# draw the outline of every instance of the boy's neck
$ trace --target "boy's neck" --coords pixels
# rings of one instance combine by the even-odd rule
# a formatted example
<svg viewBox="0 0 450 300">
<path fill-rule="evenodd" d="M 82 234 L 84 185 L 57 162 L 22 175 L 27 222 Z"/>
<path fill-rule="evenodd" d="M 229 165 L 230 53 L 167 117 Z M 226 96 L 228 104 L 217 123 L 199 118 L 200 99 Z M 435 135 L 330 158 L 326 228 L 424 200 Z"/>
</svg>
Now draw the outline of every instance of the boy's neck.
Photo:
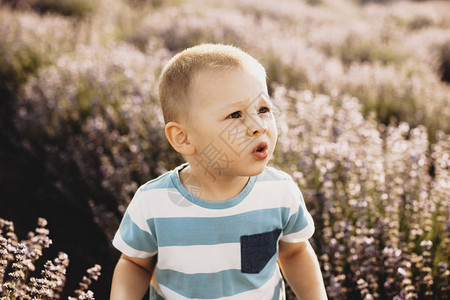
<svg viewBox="0 0 450 300">
<path fill-rule="evenodd" d="M 196 190 L 201 190 L 200 194 L 197 197 L 207 201 L 216 202 L 226 201 L 231 199 L 238 195 L 245 187 L 248 182 L 250 177 L 246 176 L 228 176 L 224 174 L 220 174 L 220 176 L 212 176 L 204 171 L 201 167 L 197 168 L 193 167 L 189 164 L 179 172 L 180 180 L 183 185 L 189 190 L 186 185 L 190 183 L 195 182 L 194 184 L 199 185 Z M 195 180 L 191 180 L 192 176 Z M 189 183 L 187 182 L 189 178 Z"/>
</svg>

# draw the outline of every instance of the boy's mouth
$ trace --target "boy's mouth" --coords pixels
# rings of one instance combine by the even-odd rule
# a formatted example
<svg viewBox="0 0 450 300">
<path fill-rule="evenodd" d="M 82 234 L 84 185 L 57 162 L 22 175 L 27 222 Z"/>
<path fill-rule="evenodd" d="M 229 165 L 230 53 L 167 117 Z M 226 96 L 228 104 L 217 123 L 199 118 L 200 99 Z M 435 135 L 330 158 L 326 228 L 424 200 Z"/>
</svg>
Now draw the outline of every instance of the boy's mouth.
<svg viewBox="0 0 450 300">
<path fill-rule="evenodd" d="M 265 159 L 268 155 L 268 144 L 265 142 L 259 142 L 254 148 L 252 152 L 253 156 L 258 159 L 261 160 Z"/>
</svg>

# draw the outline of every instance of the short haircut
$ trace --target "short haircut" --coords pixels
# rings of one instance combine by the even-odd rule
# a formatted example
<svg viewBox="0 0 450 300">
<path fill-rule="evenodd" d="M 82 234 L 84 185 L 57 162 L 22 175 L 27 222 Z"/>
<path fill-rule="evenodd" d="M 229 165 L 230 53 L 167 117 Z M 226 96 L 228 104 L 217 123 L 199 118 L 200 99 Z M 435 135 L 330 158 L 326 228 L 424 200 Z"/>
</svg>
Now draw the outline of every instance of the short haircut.
<svg viewBox="0 0 450 300">
<path fill-rule="evenodd" d="M 202 44 L 184 50 L 169 60 L 163 69 L 159 79 L 158 90 L 165 123 L 172 121 L 178 122 L 190 120 L 190 109 L 192 106 L 190 102 L 190 88 L 195 74 L 200 71 L 209 70 L 227 70 L 235 68 L 247 69 L 255 72 L 261 75 L 264 80 L 266 79 L 266 73 L 264 68 L 258 61 L 248 54 L 236 47 L 230 45 L 216 44 Z"/>
</svg>

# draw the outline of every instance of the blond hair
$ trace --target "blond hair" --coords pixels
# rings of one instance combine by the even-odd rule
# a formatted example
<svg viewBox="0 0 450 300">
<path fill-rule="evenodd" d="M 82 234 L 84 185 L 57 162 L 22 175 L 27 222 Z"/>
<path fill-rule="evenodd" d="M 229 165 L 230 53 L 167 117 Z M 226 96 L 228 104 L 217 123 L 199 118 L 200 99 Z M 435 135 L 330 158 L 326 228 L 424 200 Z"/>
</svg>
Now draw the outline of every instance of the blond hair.
<svg viewBox="0 0 450 300">
<path fill-rule="evenodd" d="M 190 115 L 189 108 L 191 107 L 190 90 L 193 77 L 197 72 L 205 70 L 225 70 L 235 68 L 248 69 L 257 73 L 266 78 L 266 73 L 264 68 L 258 61 L 248 54 L 236 47 L 228 45 L 218 44 L 202 44 L 184 50 L 176 55 L 165 65 L 159 79 L 158 91 L 165 122 L 175 121 L 177 122 L 190 120 Z"/>
</svg>

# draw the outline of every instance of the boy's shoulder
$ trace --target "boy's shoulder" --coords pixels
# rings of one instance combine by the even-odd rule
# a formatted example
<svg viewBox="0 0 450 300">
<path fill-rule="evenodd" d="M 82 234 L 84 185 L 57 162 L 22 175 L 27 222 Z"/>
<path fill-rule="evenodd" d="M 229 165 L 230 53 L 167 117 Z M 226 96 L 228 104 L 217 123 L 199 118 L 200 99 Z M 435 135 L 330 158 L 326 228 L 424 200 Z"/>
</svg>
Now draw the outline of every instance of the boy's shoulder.
<svg viewBox="0 0 450 300">
<path fill-rule="evenodd" d="M 292 177 L 287 173 L 286 172 L 271 166 L 267 166 L 264 170 L 258 177 L 257 181 L 262 181 L 260 182 L 269 181 L 291 181 Z"/>
<path fill-rule="evenodd" d="M 170 170 L 155 178 L 146 182 L 139 187 L 139 191 L 146 191 L 160 189 L 166 189 L 174 187 L 174 185 L 170 175 L 176 170 Z"/>
</svg>

